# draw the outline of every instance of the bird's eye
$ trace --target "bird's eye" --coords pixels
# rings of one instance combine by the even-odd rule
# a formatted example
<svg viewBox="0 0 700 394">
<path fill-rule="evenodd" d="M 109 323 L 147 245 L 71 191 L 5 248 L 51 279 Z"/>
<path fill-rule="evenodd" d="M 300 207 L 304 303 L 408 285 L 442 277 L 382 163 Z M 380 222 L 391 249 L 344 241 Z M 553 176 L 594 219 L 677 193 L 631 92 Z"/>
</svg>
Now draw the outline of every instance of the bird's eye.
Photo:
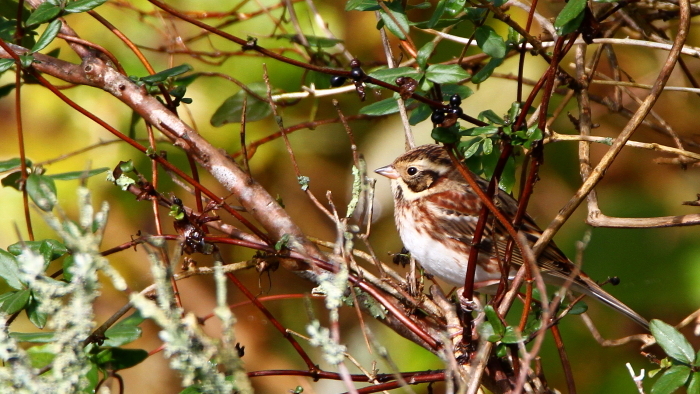
<svg viewBox="0 0 700 394">
<path fill-rule="evenodd" d="M 408 175 L 414 176 L 412 175 L 414 175 L 418 172 L 417 168 L 413 167 L 409 167 L 407 170 Z"/>
</svg>

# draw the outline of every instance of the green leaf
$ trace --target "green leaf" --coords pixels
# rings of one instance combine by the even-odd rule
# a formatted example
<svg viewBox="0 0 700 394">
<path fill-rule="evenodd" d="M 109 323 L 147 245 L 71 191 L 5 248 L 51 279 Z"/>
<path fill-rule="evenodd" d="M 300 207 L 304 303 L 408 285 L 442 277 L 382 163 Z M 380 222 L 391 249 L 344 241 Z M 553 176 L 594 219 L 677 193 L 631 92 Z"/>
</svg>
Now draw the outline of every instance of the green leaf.
<svg viewBox="0 0 700 394">
<path fill-rule="evenodd" d="M 520 113 L 521 105 L 521 103 L 515 102 L 513 102 L 507 114 L 505 119 L 507 124 L 512 124 L 516 119 Z"/>
<path fill-rule="evenodd" d="M 490 110 L 485 110 L 480 113 L 479 112 L 478 119 L 482 120 L 486 120 L 493 124 L 504 125 L 506 122 L 492 110 L 488 109 Z"/>
<path fill-rule="evenodd" d="M 61 11 L 61 7 L 50 3 L 51 2 L 42 2 L 32 13 L 28 18 L 25 24 L 27 27 L 44 23 L 58 16 Z"/>
<path fill-rule="evenodd" d="M 49 24 L 35 44 L 31 50 L 32 53 L 40 51 L 50 44 L 55 38 L 59 32 L 62 24 L 60 20 L 56 19 Z"/>
<path fill-rule="evenodd" d="M 30 359 L 31 364 L 33 368 L 42 368 L 48 365 L 53 361 L 56 356 L 53 344 L 45 344 L 47 345 L 34 346 L 28 349 L 27 353 Z"/>
<path fill-rule="evenodd" d="M 460 144 L 460 148 L 464 150 L 463 155 L 465 159 L 467 159 L 473 156 L 477 153 L 480 146 L 479 142 L 482 140 L 479 138 L 475 138 L 465 141 Z"/>
<path fill-rule="evenodd" d="M 421 47 L 419 51 L 417 52 L 416 61 L 421 69 L 425 69 L 427 65 L 428 60 L 432 54 L 434 50 L 435 46 L 434 42 L 430 41 Z"/>
<path fill-rule="evenodd" d="M 346 4 L 345 11 L 375 11 L 381 8 L 378 4 L 376 0 L 349 0 Z"/>
<path fill-rule="evenodd" d="M 73 2 L 69 2 L 64 9 L 64 13 L 79 13 L 89 11 L 105 3 L 108 0 L 80 0 Z"/>
<path fill-rule="evenodd" d="M 410 77 L 417 80 L 421 78 L 423 74 L 422 72 L 411 67 L 400 67 L 396 68 L 387 68 L 374 71 L 368 74 L 368 76 L 387 83 L 391 84 L 395 84 L 396 79 L 400 77 Z"/>
<path fill-rule="evenodd" d="M 204 393 L 204 389 L 202 388 L 201 384 L 195 384 L 193 385 L 188 387 L 184 389 L 179 393 L 177 394 L 199 394 Z"/>
<path fill-rule="evenodd" d="M 508 28 L 508 32 L 506 40 L 506 45 L 511 46 L 521 43 L 522 37 L 517 31 L 510 26 Z"/>
<path fill-rule="evenodd" d="M 528 129 L 526 134 L 527 140 L 528 141 L 522 145 L 526 148 L 531 148 L 533 143 L 542 139 L 543 135 L 542 131 L 538 128 L 536 124 L 535 124 Z"/>
<path fill-rule="evenodd" d="M 490 155 L 493 151 L 493 141 L 489 138 L 485 138 L 482 143 L 482 148 L 484 155 Z"/>
<path fill-rule="evenodd" d="M 570 22 L 574 21 L 578 19 L 582 18 L 585 9 L 587 4 L 587 0 L 569 0 L 557 17 L 554 23 L 554 27 L 558 29 L 562 28 Z M 578 24 L 574 29 L 578 27 Z"/>
<path fill-rule="evenodd" d="M 690 381 L 687 388 L 687 394 L 700 394 L 700 372 L 693 372 L 691 376 Z"/>
<path fill-rule="evenodd" d="M 399 111 L 397 98 L 389 98 L 368 105 L 360 109 L 359 114 L 367 115 L 372 116 L 378 116 L 387 115 L 395 113 Z"/>
<path fill-rule="evenodd" d="M 429 21 L 418 22 L 416 23 L 411 22 L 411 25 L 422 29 L 426 29 L 431 28 L 435 30 L 439 30 L 443 29 L 447 27 L 454 27 L 468 18 L 464 15 L 457 18 L 443 18 L 437 21 L 437 23 L 432 27 L 429 26 Z"/>
<path fill-rule="evenodd" d="M 86 373 L 86 377 L 89 384 L 83 388 L 83 393 L 88 394 L 92 394 L 96 392 L 96 388 L 100 381 L 100 373 L 99 368 L 96 364 L 92 363 L 89 365 L 91 366 L 90 370 Z"/>
<path fill-rule="evenodd" d="M 157 84 L 163 82 L 169 78 L 177 76 L 193 70 L 192 66 L 187 64 L 183 64 L 178 66 L 161 71 L 155 74 L 144 77 L 139 78 L 139 81 L 143 82 L 147 84 Z"/>
<path fill-rule="evenodd" d="M 682 365 L 675 365 L 668 369 L 654 384 L 650 392 L 652 394 L 669 394 L 674 392 L 685 384 L 692 370 L 688 366 Z"/>
<path fill-rule="evenodd" d="M 583 301 L 579 301 L 571 308 L 568 314 L 573 315 L 578 315 L 586 312 L 588 308 L 587 304 Z"/>
<path fill-rule="evenodd" d="M 139 349 L 104 348 L 95 356 L 94 360 L 97 365 L 103 368 L 111 370 L 120 370 L 132 367 L 140 363 L 148 357 L 148 352 L 144 350 Z"/>
<path fill-rule="evenodd" d="M 13 296 L 14 291 L 10 291 L 0 294 L 0 305 L 8 298 L 12 296 Z"/>
<path fill-rule="evenodd" d="M 22 178 L 22 174 L 20 171 L 16 171 L 12 173 L 3 178 L 0 182 L 5 187 L 10 187 L 16 190 L 19 190 L 19 182 Z"/>
<path fill-rule="evenodd" d="M 142 329 L 137 326 L 124 324 L 126 325 L 116 325 L 112 327 L 105 332 L 105 337 L 107 338 L 103 344 L 105 346 L 116 347 L 131 343 L 141 337 L 142 333 Z"/>
<path fill-rule="evenodd" d="M 28 53 L 24 55 L 20 55 L 19 57 L 21 65 L 23 68 L 27 68 L 31 66 L 35 61 L 36 60 L 31 53 L 28 52 Z"/>
<path fill-rule="evenodd" d="M 505 332 L 502 339 L 502 342 L 508 344 L 514 344 L 524 342 L 526 338 L 522 335 L 516 332 L 515 328 L 511 326 L 507 326 L 505 329 Z"/>
<path fill-rule="evenodd" d="M 489 125 L 487 126 L 483 126 L 471 128 L 467 129 L 462 132 L 462 135 L 469 136 L 489 135 L 494 134 L 498 132 L 498 127 L 493 125 Z"/>
<path fill-rule="evenodd" d="M 431 7 L 431 6 L 430 2 L 426 1 L 413 5 L 407 4 L 406 7 L 407 10 L 418 9 L 427 9 Z"/>
<path fill-rule="evenodd" d="M 65 259 L 64 258 L 62 263 L 63 275 L 63 279 L 67 281 L 71 281 L 72 277 L 72 267 L 74 264 L 74 260 L 72 255 L 68 255 Z"/>
<path fill-rule="evenodd" d="M 188 87 L 190 85 L 202 75 L 201 73 L 193 73 L 188 75 L 176 78 L 173 82 L 174 85 L 180 87 L 180 86 L 184 87 Z"/>
<path fill-rule="evenodd" d="M 436 27 L 436 25 L 444 13 L 445 11 L 447 0 L 440 0 L 437 4 L 436 9 L 433 13 L 427 25 L 427 27 L 432 29 Z"/>
<path fill-rule="evenodd" d="M 145 321 L 145 319 L 141 314 L 139 310 L 136 310 L 130 315 L 124 319 L 118 322 L 115 326 L 127 325 L 132 326 L 137 326 L 141 324 L 141 323 Z"/>
<path fill-rule="evenodd" d="M 409 125 L 415 125 L 429 118 L 432 114 L 432 110 L 427 104 L 421 103 L 416 108 L 412 110 L 409 119 Z"/>
<path fill-rule="evenodd" d="M 136 311 L 126 318 L 120 321 L 112 327 L 105 331 L 105 335 L 106 339 L 103 344 L 104 346 L 113 347 L 118 347 L 132 342 L 141 337 L 142 333 L 142 329 L 137 326 L 145 320 L 139 311 Z"/>
<path fill-rule="evenodd" d="M 24 333 L 18 332 L 12 332 L 8 335 L 16 340 L 20 342 L 39 343 L 51 343 L 54 339 L 55 332 L 51 331 L 47 331 L 45 332 Z"/>
<path fill-rule="evenodd" d="M 577 30 L 580 26 L 585 16 L 584 11 L 578 15 L 578 17 L 559 28 L 554 29 L 558 35 L 565 35 L 573 32 Z"/>
<path fill-rule="evenodd" d="M 125 161 L 120 161 L 119 166 L 120 170 L 125 173 L 129 172 L 134 171 L 134 167 L 133 160 L 129 159 L 131 160 Z"/>
<path fill-rule="evenodd" d="M 447 144 L 451 144 L 455 143 L 459 141 L 460 137 L 456 130 L 454 126 L 449 128 L 437 127 L 434 128 L 431 133 L 431 138 L 438 142 Z"/>
<path fill-rule="evenodd" d="M 690 383 L 688 383 L 688 390 L 685 392 L 688 394 L 700 394 L 700 372 L 693 372 L 693 373 L 690 377 Z"/>
<path fill-rule="evenodd" d="M 32 298 L 26 308 L 25 311 L 30 321 L 38 328 L 43 329 L 47 322 L 48 318 L 48 314 L 45 312 L 40 312 L 39 309 L 40 303 L 35 297 L 32 293 Z"/>
<path fill-rule="evenodd" d="M 14 59 L 0 59 L 0 73 L 2 73 L 6 71 L 12 67 L 15 63 Z"/>
<path fill-rule="evenodd" d="M 12 170 L 18 168 L 20 168 L 21 163 L 20 158 L 14 158 L 4 161 L 0 162 L 0 172 L 4 172 Z M 27 159 L 26 164 L 29 168 L 32 164 L 33 163 L 31 161 Z"/>
<path fill-rule="evenodd" d="M 51 211 L 53 208 L 57 198 L 56 194 L 57 194 L 55 183 L 52 179 L 44 175 L 40 175 L 33 173 L 28 176 L 27 179 L 26 188 L 27 192 L 35 204 L 41 209 L 45 211 Z"/>
<path fill-rule="evenodd" d="M 25 308 L 29 301 L 31 293 L 30 289 L 25 289 L 12 292 L 12 296 L 7 297 L 4 301 L 0 307 L 0 311 L 10 315 L 20 311 Z"/>
<path fill-rule="evenodd" d="M 577 18 L 579 14 L 583 12 L 586 7 L 587 0 L 569 0 L 564 7 L 555 20 L 554 27 L 562 27 L 567 23 Z"/>
<path fill-rule="evenodd" d="M 6 282 L 9 286 L 17 290 L 23 289 L 24 285 L 20 279 L 19 267 L 15 256 L 4 250 L 0 249 L 0 275 Z"/>
<path fill-rule="evenodd" d="M 498 316 L 497 312 L 495 310 L 492 305 L 487 305 L 484 310 L 486 317 L 492 326 L 494 331 L 497 335 L 501 337 L 505 334 L 506 328 Z"/>
<path fill-rule="evenodd" d="M 14 41 L 14 36 L 16 32 L 16 20 L 12 19 L 5 19 L 8 18 L 14 18 L 14 15 L 16 15 L 16 9 L 17 5 L 14 5 L 15 10 L 6 10 L 4 17 L 0 19 L 0 39 L 10 42 Z M 10 2 L 0 2 L 0 7 L 7 6 L 11 4 Z"/>
<path fill-rule="evenodd" d="M 490 77 L 494 70 L 503 63 L 504 59 L 502 58 L 492 58 L 487 64 L 472 77 L 471 82 L 475 84 L 481 83 Z"/>
<path fill-rule="evenodd" d="M 51 239 L 42 240 L 39 249 L 39 253 L 48 261 L 53 261 L 61 257 L 68 252 L 67 247 L 59 241 Z"/>
<path fill-rule="evenodd" d="M 326 48 L 333 47 L 338 44 L 343 42 L 343 40 L 339 39 L 316 36 L 304 35 L 308 44 L 312 48 Z M 292 43 L 302 44 L 302 40 L 301 40 L 299 35 L 295 34 L 281 34 L 276 36 L 276 38 L 281 38 L 288 39 Z"/>
<path fill-rule="evenodd" d="M 485 178 L 489 179 L 492 177 L 499 159 L 500 153 L 498 149 L 491 149 L 491 151 L 489 152 L 484 151 L 482 155 L 479 158 L 481 159 L 482 173 Z M 484 149 L 484 145 L 482 142 L 482 149 Z M 493 148 L 493 144 L 491 142 L 491 148 Z M 485 139 L 490 141 L 490 139 Z"/>
<path fill-rule="evenodd" d="M 389 12 L 388 14 L 384 8 L 380 8 L 379 12 L 381 19 L 388 30 L 397 37 L 402 40 L 406 40 L 406 34 L 409 30 L 409 26 L 408 19 L 403 8 L 401 1 L 397 0 L 390 2 L 384 2 Z"/>
<path fill-rule="evenodd" d="M 507 160 L 502 174 L 499 180 L 499 188 L 507 193 L 511 193 L 516 181 L 516 168 L 514 156 L 510 156 Z M 576 313 L 570 312 L 570 314 L 579 314 L 585 312 L 586 308 L 584 307 L 583 311 Z M 583 303 L 578 303 L 575 308 L 581 304 Z"/>
<path fill-rule="evenodd" d="M 16 243 L 8 246 L 7 251 L 18 257 L 24 250 L 26 248 L 32 251 L 32 252 L 43 256 L 46 262 L 49 262 L 57 259 L 64 255 L 67 251 L 67 247 L 57 240 L 50 239 L 46 239 L 41 241 L 25 241 Z"/>
<path fill-rule="evenodd" d="M 478 45 L 482 50 L 482 51 L 493 58 L 503 58 L 506 54 L 507 50 L 506 45 L 502 37 L 497 34 L 494 29 L 486 25 L 482 25 L 475 30 L 475 37 Z"/>
<path fill-rule="evenodd" d="M 490 342 L 494 342 L 500 341 L 502 337 L 496 333 L 490 321 L 485 321 L 476 328 L 479 333 L 480 337 Z"/>
<path fill-rule="evenodd" d="M 690 365 L 695 361 L 695 353 L 691 345 L 683 335 L 672 326 L 664 322 L 654 318 L 650 323 L 650 330 L 657 342 L 664 350 L 668 356 L 682 363 Z"/>
<path fill-rule="evenodd" d="M 326 89 L 331 88 L 329 75 L 324 73 L 313 71 L 308 72 L 304 81 L 304 84 L 308 86 L 314 85 L 316 89 Z"/>
<path fill-rule="evenodd" d="M 244 97 L 247 96 L 246 118 L 246 122 L 254 122 L 265 118 L 272 114 L 272 110 L 267 102 L 259 100 L 255 97 L 248 94 L 245 90 L 241 90 L 234 95 L 226 99 L 213 115 L 210 122 L 214 127 L 219 127 L 229 123 L 240 123 L 241 119 Z M 257 82 L 247 85 L 248 89 L 261 97 L 267 97 L 267 88 L 264 82 Z"/>
<path fill-rule="evenodd" d="M 468 78 L 471 75 L 465 71 L 460 65 L 448 65 L 434 64 L 427 67 L 425 77 L 432 82 L 444 84 L 451 83 L 456 83 Z"/>
<path fill-rule="evenodd" d="M 508 355 L 508 346 L 504 343 L 498 343 L 495 348 L 495 353 L 496 357 L 503 358 L 507 357 Z"/>
<path fill-rule="evenodd" d="M 488 9 L 484 7 L 484 8 L 469 7 L 465 9 L 465 13 L 464 18 L 476 24 L 483 23 L 483 20 L 488 11 Z M 506 2 L 506 0 L 496 0 L 493 5 L 500 6 L 495 3 L 501 2 L 501 5 Z"/>
<path fill-rule="evenodd" d="M 445 7 L 445 13 L 446 11 L 449 15 L 454 16 L 462 12 L 465 6 L 465 0 L 447 0 Z"/>
<path fill-rule="evenodd" d="M 55 174 L 45 175 L 48 177 L 55 180 L 66 180 L 83 179 L 97 175 L 105 172 L 111 169 L 107 167 L 102 167 L 104 168 L 100 168 L 87 171 L 77 171 Z"/>
</svg>

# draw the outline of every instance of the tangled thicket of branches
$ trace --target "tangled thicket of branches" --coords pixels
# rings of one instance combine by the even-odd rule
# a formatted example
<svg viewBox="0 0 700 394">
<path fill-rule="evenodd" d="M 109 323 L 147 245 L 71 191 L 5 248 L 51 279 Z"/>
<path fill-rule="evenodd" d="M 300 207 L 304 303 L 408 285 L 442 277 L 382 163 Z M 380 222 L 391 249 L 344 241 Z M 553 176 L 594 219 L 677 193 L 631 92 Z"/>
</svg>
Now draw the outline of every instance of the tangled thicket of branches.
<svg viewBox="0 0 700 394">
<path fill-rule="evenodd" d="M 0 69 L 8 83 L 1 88 L 3 109 L 14 108 L 14 123 L 5 121 L 3 143 L 11 155 L 0 164 L 6 201 L 20 195 L 21 228 L 0 256 L 0 277 L 4 278 L 0 306 L 5 329 L 0 331 L 0 386 L 13 392 L 91 392 L 107 387 L 117 392 L 147 390 L 134 371 L 161 378 L 149 392 L 250 392 L 266 376 L 306 377 L 295 390 L 288 379 L 276 391 L 330 390 L 316 382 L 341 381 L 333 390 L 366 393 L 417 385 L 447 392 L 551 392 L 558 383 L 574 394 L 580 365 L 569 362 L 558 323 L 566 314 L 579 314 L 601 345 L 612 346 L 638 341 L 655 369 L 653 381 L 630 370 L 627 389 L 665 394 L 686 385 L 688 392 L 700 392 L 700 374 L 693 346 L 674 327 L 655 319 L 647 333 L 612 341 L 602 339 L 581 303 L 552 301 L 536 292 L 537 266 L 525 263 L 513 281 L 492 298 L 449 297 L 411 262 L 400 268 L 376 248 L 379 224 L 373 218 L 375 187 L 361 149 L 379 144 L 372 120 L 392 118 L 393 145 L 404 148 L 431 139 L 452 148 L 471 170 L 517 196 L 523 210 L 529 201 L 550 146 L 577 143 L 579 155 L 569 152 L 566 165 L 579 164 L 580 180 L 533 247 L 513 242 L 531 262 L 586 199 L 587 223 L 594 227 L 647 229 L 696 225 L 700 220 L 697 213 L 638 218 L 608 216 L 599 207 L 596 188 L 622 151 L 649 151 L 667 174 L 696 168 L 700 160 L 699 141 L 675 111 L 692 110 L 692 95 L 700 95 L 696 62 L 700 49 L 687 44 L 692 19 L 700 9 L 687 0 L 528 2 L 517 0 L 462 0 L 414 1 L 350 0 L 343 4 L 295 0 L 266 3 L 244 0 L 212 6 L 119 0 L 23 0 L 2 4 L 0 20 Z M 437 356 L 438 365 L 409 371 L 405 360 L 397 360 L 380 324 Z M 93 209 L 90 189 L 104 190 L 119 221 L 137 223 L 109 233 L 108 205 Z M 564 379 L 545 374 L 557 360 L 540 357 L 544 339 L 551 333 Z M 56 183 L 78 178 L 77 220 L 65 200 L 75 193 L 58 193 Z M 88 131 L 64 145 L 62 119 L 69 116 Z M 275 332 L 258 328 L 243 341 L 247 317 L 263 315 Z M 168 372 L 150 373 L 145 363 L 157 363 L 160 351 L 178 378 L 166 383 Z M 80 153 L 91 157 L 64 173 L 54 170 Z M 109 188 L 85 187 L 91 176 L 108 173 Z M 345 138 L 324 138 L 313 130 L 336 125 Z M 342 190 L 319 198 L 315 182 Z M 62 115 L 48 111 L 48 96 L 60 99 Z M 295 361 L 278 363 L 281 348 L 293 349 Z M 604 378 L 588 377 L 587 387 L 600 392 Z M 159 344 L 151 352 L 141 349 L 142 335 Z M 238 93 L 221 96 L 224 84 L 238 85 Z M 57 158 L 38 162 L 42 146 Z M 117 145 L 128 147 L 108 155 L 95 153 Z M 268 338 L 278 338 L 285 344 L 266 349 Z M 325 165 L 336 152 L 346 163 Z M 693 313 L 677 327 L 698 324 Z M 347 204 L 341 204 L 343 188 L 350 189 Z M 689 96 L 689 104 L 679 102 L 673 94 Z M 200 278 L 214 278 L 202 292 Z M 500 92 L 484 100 L 483 90 Z M 514 235 L 517 223 L 503 223 Z M 219 127 L 235 131 L 222 138 Z M 147 280 L 137 271 L 148 266 Z M 691 183 L 682 193 L 695 195 Z M 311 227 L 323 220 L 326 230 Z M 340 37 L 335 24 L 348 31 Z M 238 312 L 245 303 L 256 308 Z M 410 261 L 398 253 L 394 261 Z"/>
</svg>

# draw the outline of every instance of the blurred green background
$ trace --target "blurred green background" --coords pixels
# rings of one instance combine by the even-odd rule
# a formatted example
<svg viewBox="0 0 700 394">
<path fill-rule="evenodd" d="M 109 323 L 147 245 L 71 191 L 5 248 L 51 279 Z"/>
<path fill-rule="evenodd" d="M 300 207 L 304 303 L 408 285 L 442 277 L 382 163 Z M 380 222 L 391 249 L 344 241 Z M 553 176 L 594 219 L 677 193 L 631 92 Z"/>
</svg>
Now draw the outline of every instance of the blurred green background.
<svg viewBox="0 0 700 394">
<path fill-rule="evenodd" d="M 696 227 L 638 230 L 595 228 L 585 253 L 583 270 L 596 280 L 619 275 L 622 284 L 607 290 L 647 318 L 658 318 L 675 325 L 700 305 L 700 244 Z M 223 72 L 245 83 L 262 81 L 265 63 L 274 87 L 293 93 L 308 83 L 300 69 L 251 53 L 222 59 L 222 65 L 206 64 L 183 54 L 168 54 L 146 48 L 182 48 L 176 37 L 191 37 L 201 30 L 164 16 L 140 18 L 137 10 L 150 13 L 154 8 L 145 1 L 109 3 L 96 10 L 139 45 L 157 71 L 186 62 L 198 71 Z M 601 210 L 609 216 L 634 217 L 677 215 L 697 212 L 697 208 L 679 204 L 696 198 L 700 178 L 695 168 L 655 164 L 656 152 L 625 148 L 598 188 Z M 38 85 L 25 85 L 22 90 L 22 109 L 27 155 L 35 164 L 113 137 Z M 633 344 L 607 349 L 597 344 L 577 317 L 567 317 L 560 326 L 580 393 L 636 393 L 624 364 L 628 362 L 637 370 L 654 368 Z M 341 125 L 334 124 L 295 132 L 289 137 L 303 175 L 310 177 L 310 188 L 323 202 L 329 189 L 342 213 L 350 198 L 352 155 L 348 138 Z M 334 241 L 334 225 L 317 210 L 300 189 L 281 138 L 260 147 L 250 162 L 251 172 L 274 196 L 279 195 L 288 210 L 308 235 Z M 576 142 L 562 142 L 546 146 L 544 164 L 530 206 L 531 214 L 544 228 L 580 185 Z M 256 308 L 247 305 L 236 308 L 238 340 L 246 347 L 244 360 L 249 371 L 269 369 L 305 369 L 300 359 Z M 241 90 L 237 85 L 219 78 L 199 77 L 186 92 L 194 101 L 179 113 L 212 143 L 232 154 L 240 150 L 240 124 L 213 128 L 208 121 L 223 100 Z M 99 175 L 88 180 L 95 204 L 107 200 L 112 208 L 104 244 L 105 249 L 127 242 L 136 232 L 154 233 L 150 204 L 120 190 Z M 315 4 L 330 29 L 367 68 L 385 61 L 373 12 L 343 12 L 344 1 L 320 1 Z M 370 170 L 388 164 L 404 150 L 403 131 L 397 115 L 384 119 L 352 122 L 352 131 Z M 115 166 L 121 160 L 133 160 L 140 172 L 150 174 L 149 159 L 124 144 L 115 142 L 45 167 L 49 173 Z M 401 371 L 440 369 L 443 365 L 439 359 L 372 320 L 364 319 Z M 167 369 L 167 361 L 159 353 L 135 368 L 123 371 L 127 392 L 171 393 L 179 391 L 179 380 Z M 387 263 L 402 248 L 394 227 L 388 180 L 378 179 L 376 194 L 376 218 L 370 240 L 377 255 Z M 700 98 L 690 93 L 665 92 L 654 109 L 682 136 L 700 143 L 696 130 Z M 148 74 L 131 51 L 95 20 L 83 14 L 65 18 L 81 37 L 105 47 L 118 58 L 129 75 L 144 76 Z M 86 86 L 63 90 L 68 96 L 121 131 L 129 130 L 131 111 L 106 93 Z M 470 116 L 489 108 L 502 115 L 514 101 L 516 83 L 494 76 L 478 86 L 462 106 Z M 310 293 L 310 283 L 284 270 L 262 274 L 250 270 L 239 274 L 252 291 L 261 295 Z M 269 36 L 294 31 L 287 22 L 277 31 L 272 18 L 263 14 L 226 27 L 226 31 L 239 37 L 256 36 L 259 45 L 270 48 L 293 48 L 293 44 Z M 0 248 L 26 237 L 21 196 L 15 189 L 1 188 L 3 218 L 0 222 Z M 621 66 L 639 83 L 652 83 L 666 53 L 639 49 L 616 48 Z M 185 309 L 200 316 L 210 313 L 215 304 L 213 278 L 197 276 L 179 283 Z M 368 353 L 354 309 L 348 308 L 341 311 L 343 342 L 366 368 L 376 359 L 381 373 L 393 371 L 375 354 Z M 309 393 L 345 392 L 342 383 L 291 377 L 254 378 L 258 393 L 281 393 L 300 385 Z M 111 263 L 127 278 L 131 290 L 140 290 L 151 283 L 147 260 L 141 248 L 110 256 Z M 18 156 L 14 94 L 0 99 L 0 161 Z M 638 326 L 595 302 L 589 302 L 589 313 L 605 337 L 610 339 L 641 332 Z M 282 111 L 285 126 L 311 120 L 336 117 L 335 109 L 327 99 L 306 99 Z M 300 299 L 267 302 L 267 306 L 285 326 L 304 335 L 309 318 Z M 555 238 L 559 247 L 572 257 L 586 230 L 585 209 L 581 207 Z M 565 383 L 556 351 L 549 336 L 540 357 L 549 385 L 564 391 Z M 597 105 L 593 106 L 594 135 L 615 137 L 626 120 Z M 101 323 L 126 302 L 128 296 L 106 286 L 96 308 Z M 387 95 L 369 90 L 365 104 L 353 93 L 336 96 L 345 115 L 354 115 L 363 106 Z M 208 0 L 196 2 L 176 1 L 168 3 L 181 10 L 229 11 L 237 3 Z M 191 50 L 239 51 L 237 45 L 212 36 L 189 44 Z M 60 205 L 74 218 L 76 181 L 58 182 Z M 271 118 L 246 125 L 246 140 L 257 140 L 278 131 Z M 308 35 L 322 35 L 303 2 L 295 3 L 300 24 Z M 276 19 L 282 14 L 275 1 L 246 2 L 238 11 L 242 16 L 258 12 L 264 4 Z M 161 345 L 152 324 L 134 346 L 151 351 Z M 642 126 L 632 139 L 671 145 L 670 140 Z M 161 172 L 161 192 L 173 191 L 191 207 L 194 199 L 181 190 Z M 434 61 L 448 60 L 460 54 L 461 46 L 442 42 Z M 527 57 L 525 77 L 537 79 L 545 69 L 542 59 Z M 241 248 L 224 248 L 227 263 L 248 259 L 254 252 Z M 159 144 L 172 162 L 186 169 L 185 156 L 167 143 Z M 37 239 L 55 237 L 33 210 L 32 218 Z M 431 143 L 429 120 L 413 128 L 418 142 Z M 561 134 L 575 134 L 574 126 L 564 116 L 551 127 Z M 58 40 L 45 51 L 61 47 L 61 59 L 79 61 L 69 48 Z M 564 4 L 540 4 L 543 15 L 553 17 Z M 502 74 L 517 73 L 517 59 L 510 59 L 497 71 Z M 205 174 L 203 183 L 224 197 L 227 193 Z M 21 319 L 12 326 L 13 331 L 32 331 L 31 323 Z M 326 320 L 322 302 L 311 300 L 317 317 Z M 244 302 L 246 298 L 231 286 L 230 303 Z M 593 158 L 599 158 L 608 148 L 604 145 L 593 145 Z M 213 318 L 203 328 L 213 336 L 219 333 Z M 418 46 L 433 37 L 417 32 L 413 37 Z M 684 77 L 676 72 L 668 85 L 685 85 Z M 8 71 L 0 80 L 2 84 L 14 82 L 14 74 Z M 592 87 L 594 94 L 611 94 L 612 88 Z M 464 24 L 451 34 L 468 35 L 470 28 Z M 688 328 L 685 332 L 697 349 L 700 343 Z M 137 124 L 137 137 L 146 138 L 143 123 Z M 169 234 L 173 231 L 165 211 L 161 214 Z M 697 62 L 688 62 L 695 76 L 700 77 Z M 513 9 L 514 18 L 522 23 L 525 14 Z M 211 263 L 207 257 L 195 257 L 201 266 Z M 428 18 L 417 11 L 409 16 L 421 20 Z M 565 109 L 578 116 L 573 101 Z M 691 34 L 690 45 L 698 45 L 697 34 Z M 319 362 L 319 353 L 302 342 Z M 572 59 L 569 55 L 562 63 L 567 70 Z M 425 385 L 415 387 L 416 392 L 428 392 Z M 223 19 L 206 19 L 215 26 Z M 622 102 L 634 109 L 629 97 Z M 501 33 L 502 24 L 491 24 Z M 301 59 L 291 51 L 284 54 Z"/>
</svg>

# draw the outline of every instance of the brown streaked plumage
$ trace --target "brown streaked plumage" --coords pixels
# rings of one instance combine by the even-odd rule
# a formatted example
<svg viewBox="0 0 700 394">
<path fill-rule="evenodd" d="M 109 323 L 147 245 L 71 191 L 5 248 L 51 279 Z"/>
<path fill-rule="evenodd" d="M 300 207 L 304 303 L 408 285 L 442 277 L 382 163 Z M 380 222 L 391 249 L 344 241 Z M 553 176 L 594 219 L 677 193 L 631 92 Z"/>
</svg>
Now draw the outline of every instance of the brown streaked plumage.
<svg viewBox="0 0 700 394">
<path fill-rule="evenodd" d="M 480 200 L 452 163 L 443 147 L 436 145 L 422 145 L 401 155 L 390 165 L 374 170 L 379 174 L 390 178 L 395 201 L 395 219 L 403 244 L 428 272 L 455 286 L 463 286 L 472 238 L 481 208 Z M 495 283 L 500 279 L 499 258 L 504 255 L 508 237 L 504 229 L 499 223 L 491 223 L 486 230 L 478 258 L 475 282 L 483 284 Z M 559 286 L 567 281 L 575 266 L 552 241 L 538 259 L 537 263 L 546 281 Z M 580 272 L 573 280 L 572 290 L 591 296 L 627 316 L 647 329 L 649 324 L 645 319 L 604 290 L 584 273 Z M 500 191 L 496 198 L 496 205 L 507 218 L 513 218 L 517 210 L 517 200 Z M 529 215 L 525 215 L 521 228 L 532 245 L 536 242 L 542 232 Z M 516 246 L 513 250 L 511 275 L 523 262 L 520 252 Z M 488 182 L 475 176 L 484 191 Z"/>
</svg>

